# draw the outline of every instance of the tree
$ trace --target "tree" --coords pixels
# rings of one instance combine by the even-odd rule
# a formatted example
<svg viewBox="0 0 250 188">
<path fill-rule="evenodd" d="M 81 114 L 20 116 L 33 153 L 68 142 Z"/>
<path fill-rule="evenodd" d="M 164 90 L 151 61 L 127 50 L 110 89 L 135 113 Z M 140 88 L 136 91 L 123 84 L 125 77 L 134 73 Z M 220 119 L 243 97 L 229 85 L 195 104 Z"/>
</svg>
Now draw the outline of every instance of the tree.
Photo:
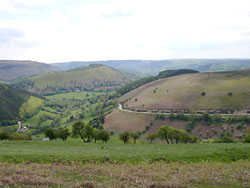
<svg viewBox="0 0 250 188">
<path fill-rule="evenodd" d="M 153 140 L 155 140 L 158 136 L 158 134 L 151 134 L 147 136 L 147 140 L 150 140 L 150 144 L 152 144 Z"/>
<path fill-rule="evenodd" d="M 100 140 L 99 136 L 99 132 L 100 132 L 98 129 L 94 128 L 93 135 L 94 142 L 96 143 L 97 140 Z"/>
<path fill-rule="evenodd" d="M 161 139 L 165 139 L 168 144 L 169 144 L 169 139 L 168 141 L 170 133 L 170 128 L 167 124 L 166 126 L 161 126 L 158 131 L 158 134 Z"/>
<path fill-rule="evenodd" d="M 58 138 L 59 135 L 57 131 L 51 128 L 47 128 L 49 129 L 46 129 L 44 133 L 46 137 L 47 137 L 51 140 Z"/>
<path fill-rule="evenodd" d="M 125 143 L 123 144 L 128 144 L 130 137 L 131 133 L 128 131 L 126 131 L 120 134 L 119 135 L 119 139 Z"/>
<path fill-rule="evenodd" d="M 84 132 L 86 139 L 87 137 L 87 142 L 90 143 L 91 141 L 92 136 L 93 138 L 94 132 L 94 128 L 91 126 L 90 125 L 86 125 L 84 128 Z"/>
<path fill-rule="evenodd" d="M 171 133 L 173 135 L 171 135 L 173 139 L 175 139 L 176 142 L 174 143 L 178 144 L 180 139 L 181 139 L 181 130 L 174 128 L 172 128 Z"/>
<path fill-rule="evenodd" d="M 80 138 L 84 141 L 82 142 L 86 142 L 85 137 L 85 131 L 84 133 L 85 124 L 81 121 L 77 121 L 77 122 L 73 124 L 72 135 L 73 137 L 80 136 Z"/>
<path fill-rule="evenodd" d="M 131 137 L 134 141 L 134 145 L 135 144 L 137 139 L 140 137 L 139 132 L 133 132 L 135 133 L 131 133 Z"/>
<path fill-rule="evenodd" d="M 108 131 L 104 130 L 100 130 L 99 133 L 99 139 L 102 140 L 102 141 L 107 143 L 107 142 L 110 138 L 110 133 Z"/>
<path fill-rule="evenodd" d="M 0 132 L 0 140 L 6 140 L 10 139 L 10 135 L 6 132 Z"/>
<path fill-rule="evenodd" d="M 191 139 L 187 132 L 183 130 L 180 130 L 180 137 L 182 142 L 186 143 L 190 141 Z"/>
<path fill-rule="evenodd" d="M 60 138 L 64 141 L 66 141 L 68 137 L 69 135 L 70 137 L 70 133 L 68 128 L 67 128 L 60 130 L 59 134 L 59 138 Z"/>
</svg>

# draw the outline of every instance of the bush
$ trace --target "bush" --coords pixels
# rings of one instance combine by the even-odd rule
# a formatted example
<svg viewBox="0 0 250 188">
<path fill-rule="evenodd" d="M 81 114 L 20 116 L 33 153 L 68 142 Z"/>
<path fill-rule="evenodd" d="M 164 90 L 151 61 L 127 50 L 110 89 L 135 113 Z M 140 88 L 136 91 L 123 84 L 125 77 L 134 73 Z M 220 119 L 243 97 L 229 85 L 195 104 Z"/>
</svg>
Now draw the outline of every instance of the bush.
<svg viewBox="0 0 250 188">
<path fill-rule="evenodd" d="M 10 135 L 6 132 L 0 132 L 0 140 L 6 140 L 10 139 Z"/>
<path fill-rule="evenodd" d="M 206 96 L 206 92 L 202 92 L 201 95 L 201 96 L 205 97 L 203 96 Z"/>
<path fill-rule="evenodd" d="M 26 140 L 26 139 L 25 135 L 20 134 L 16 132 L 17 133 L 13 133 L 12 136 L 12 140 Z"/>
<path fill-rule="evenodd" d="M 244 137 L 243 142 L 246 143 L 250 143 L 250 133 L 247 133 Z"/>
<path fill-rule="evenodd" d="M 218 140 L 217 139 L 217 143 L 234 143 L 235 142 L 233 138 L 230 136 L 226 135 L 224 136 Z"/>
</svg>

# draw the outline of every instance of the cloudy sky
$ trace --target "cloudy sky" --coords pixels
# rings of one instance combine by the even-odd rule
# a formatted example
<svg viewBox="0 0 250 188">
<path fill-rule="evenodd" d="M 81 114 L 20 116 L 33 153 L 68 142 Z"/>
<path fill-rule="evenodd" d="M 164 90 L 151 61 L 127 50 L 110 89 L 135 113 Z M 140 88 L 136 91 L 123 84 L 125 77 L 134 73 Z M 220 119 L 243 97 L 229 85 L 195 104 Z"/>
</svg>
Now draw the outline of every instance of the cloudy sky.
<svg viewBox="0 0 250 188">
<path fill-rule="evenodd" d="M 82 60 L 141 59 L 198 58 L 250 58 L 250 0 L 0 0 L 0 59 L 34 60 L 49 63 Z"/>
</svg>

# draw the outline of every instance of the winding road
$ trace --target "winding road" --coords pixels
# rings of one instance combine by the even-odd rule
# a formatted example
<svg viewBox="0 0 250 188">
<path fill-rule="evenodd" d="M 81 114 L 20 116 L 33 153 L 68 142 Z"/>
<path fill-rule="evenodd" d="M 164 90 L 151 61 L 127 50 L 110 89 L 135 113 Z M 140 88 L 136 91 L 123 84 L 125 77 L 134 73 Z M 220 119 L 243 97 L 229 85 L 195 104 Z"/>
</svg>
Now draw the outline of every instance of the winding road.
<svg viewBox="0 0 250 188">
<path fill-rule="evenodd" d="M 154 114 L 152 115 L 157 114 L 162 114 L 166 115 L 171 113 L 156 112 L 143 112 L 135 111 L 124 109 L 120 103 L 118 103 L 118 108 L 121 112 L 122 111 L 130 113 L 145 114 Z M 220 114 L 219 115 L 228 116 L 250 116 L 250 114 L 248 113 L 242 113 L 240 114 Z M 193 115 L 193 114 L 185 113 L 183 114 L 186 115 Z M 219 114 L 209 114 L 210 115 L 217 115 Z M 196 115 L 204 115 L 202 114 L 195 114 Z M 172 113 L 175 114 L 179 114 L 177 113 Z"/>
</svg>

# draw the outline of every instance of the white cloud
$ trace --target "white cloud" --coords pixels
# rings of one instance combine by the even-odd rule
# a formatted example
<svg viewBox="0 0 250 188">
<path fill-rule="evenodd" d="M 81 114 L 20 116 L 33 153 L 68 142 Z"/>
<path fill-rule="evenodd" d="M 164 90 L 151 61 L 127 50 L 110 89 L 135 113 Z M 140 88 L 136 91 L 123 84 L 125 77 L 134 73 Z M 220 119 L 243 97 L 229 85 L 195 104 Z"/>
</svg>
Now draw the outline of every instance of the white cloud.
<svg viewBox="0 0 250 188">
<path fill-rule="evenodd" d="M 31 59 L 50 62 L 77 60 L 127 59 L 165 59 L 169 58 L 204 57 L 208 58 L 223 57 L 250 57 L 249 51 L 249 42 L 250 20 L 249 13 L 250 1 L 246 0 L 208 0 L 177 0 L 173 1 L 167 0 L 133 0 L 85 1 L 84 4 L 78 1 L 40 0 L 1 0 L 0 5 L 0 15 L 2 10 L 9 12 L 13 16 L 22 8 L 28 11 L 21 13 L 21 18 L 17 14 L 17 19 L 7 20 L 0 20 L 1 27 L 14 28 L 24 32 L 27 35 L 22 39 L 30 42 L 32 48 L 24 49 L 20 45 L 15 47 L 16 51 L 20 48 L 24 55 L 16 53 L 16 55 L 5 53 L 9 55 L 0 54 L 0 59 L 7 58 Z M 11 48 L 1 49 L 7 51 Z M 19 6 L 13 6 L 19 4 Z"/>
</svg>

